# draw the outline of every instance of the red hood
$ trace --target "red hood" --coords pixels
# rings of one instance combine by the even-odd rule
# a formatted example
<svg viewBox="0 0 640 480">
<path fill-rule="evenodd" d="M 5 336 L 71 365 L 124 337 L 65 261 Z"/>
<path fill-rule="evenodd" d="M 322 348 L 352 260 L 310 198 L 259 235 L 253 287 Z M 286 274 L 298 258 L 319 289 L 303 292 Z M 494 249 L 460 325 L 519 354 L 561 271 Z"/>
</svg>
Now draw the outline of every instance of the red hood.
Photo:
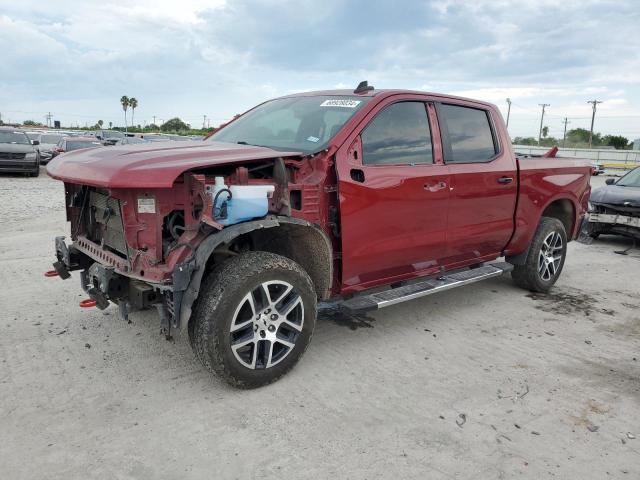
<svg viewBox="0 0 640 480">
<path fill-rule="evenodd" d="M 238 163 L 254 160 L 302 155 L 302 152 L 282 152 L 263 147 L 216 142 L 192 141 L 194 142 L 168 142 L 87 149 L 69 152 L 53 159 L 47 166 L 47 172 L 53 178 L 71 183 L 112 188 L 170 188 L 176 179 L 185 171 L 219 165 Z"/>
</svg>

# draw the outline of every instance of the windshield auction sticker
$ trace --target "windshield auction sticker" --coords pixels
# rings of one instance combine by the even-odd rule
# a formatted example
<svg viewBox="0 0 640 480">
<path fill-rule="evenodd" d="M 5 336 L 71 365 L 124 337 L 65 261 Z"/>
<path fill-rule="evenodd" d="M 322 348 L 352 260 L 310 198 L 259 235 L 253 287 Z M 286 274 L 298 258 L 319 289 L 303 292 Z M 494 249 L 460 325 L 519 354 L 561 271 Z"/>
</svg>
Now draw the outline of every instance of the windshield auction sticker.
<svg viewBox="0 0 640 480">
<path fill-rule="evenodd" d="M 357 107 L 362 101 L 350 100 L 326 100 L 319 105 L 322 107 L 334 107 L 353 108 Z"/>
</svg>

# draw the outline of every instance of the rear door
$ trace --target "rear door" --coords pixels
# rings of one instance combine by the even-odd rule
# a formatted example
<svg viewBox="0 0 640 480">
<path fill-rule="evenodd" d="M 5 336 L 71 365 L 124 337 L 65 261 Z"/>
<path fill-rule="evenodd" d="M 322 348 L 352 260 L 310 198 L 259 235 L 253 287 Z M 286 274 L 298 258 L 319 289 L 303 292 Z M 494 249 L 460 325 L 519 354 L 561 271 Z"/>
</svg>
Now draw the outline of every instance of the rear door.
<svg viewBox="0 0 640 480">
<path fill-rule="evenodd" d="M 432 127 L 429 120 L 429 107 L 422 97 L 408 96 L 401 100 L 390 98 L 377 105 L 351 135 L 337 153 L 341 223 L 343 286 L 345 292 L 357 290 L 437 271 L 446 253 L 446 226 L 449 195 L 447 167 L 442 163 L 440 145 L 432 142 Z"/>
<path fill-rule="evenodd" d="M 504 146 L 510 140 L 507 135 L 499 135 L 505 128 L 498 130 L 496 124 L 504 125 L 497 113 L 485 106 L 462 101 L 458 103 L 440 103 L 436 104 L 445 164 L 449 167 L 450 179 L 450 195 L 447 243 L 449 247 L 446 262 L 450 268 L 499 256 L 511 237 L 514 227 L 514 216 L 517 194 L 517 167 L 510 149 Z"/>
</svg>

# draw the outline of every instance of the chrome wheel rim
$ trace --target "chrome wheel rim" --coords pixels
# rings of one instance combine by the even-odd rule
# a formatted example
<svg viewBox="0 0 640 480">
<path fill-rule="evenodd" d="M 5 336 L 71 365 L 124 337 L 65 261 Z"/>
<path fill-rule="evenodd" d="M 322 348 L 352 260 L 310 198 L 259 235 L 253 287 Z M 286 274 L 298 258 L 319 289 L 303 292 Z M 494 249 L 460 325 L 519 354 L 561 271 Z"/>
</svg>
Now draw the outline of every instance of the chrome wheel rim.
<svg viewBox="0 0 640 480">
<path fill-rule="evenodd" d="M 236 307 L 230 327 L 230 341 L 232 351 L 235 357 L 244 367 L 252 369 L 266 369 L 274 366 L 281 362 L 293 351 L 296 342 L 303 328 L 304 320 L 304 306 L 300 296 L 290 283 L 278 280 L 264 282 L 245 295 Z"/>
<path fill-rule="evenodd" d="M 557 232 L 551 232 L 545 239 L 540 250 L 538 260 L 538 270 L 540 277 L 543 281 L 548 281 L 555 277 L 559 270 L 562 259 L 564 244 L 561 235 Z"/>
</svg>

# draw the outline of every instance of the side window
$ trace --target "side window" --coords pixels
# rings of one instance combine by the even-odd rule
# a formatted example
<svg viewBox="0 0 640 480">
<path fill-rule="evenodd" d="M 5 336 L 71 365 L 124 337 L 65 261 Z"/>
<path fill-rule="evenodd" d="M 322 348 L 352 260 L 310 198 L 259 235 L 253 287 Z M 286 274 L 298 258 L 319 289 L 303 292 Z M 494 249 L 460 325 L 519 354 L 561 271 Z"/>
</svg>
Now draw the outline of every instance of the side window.
<svg viewBox="0 0 640 480">
<path fill-rule="evenodd" d="M 433 162 L 431 135 L 425 104 L 421 102 L 400 102 L 391 105 L 382 110 L 363 131 L 361 136 L 363 148 L 363 164 L 367 165 L 428 164 Z"/>
<path fill-rule="evenodd" d="M 489 161 L 497 152 L 496 146 L 487 111 L 478 109 L 453 105 L 441 104 L 438 108 L 439 122 L 442 130 L 445 160 L 449 163 L 477 163 Z"/>
</svg>

